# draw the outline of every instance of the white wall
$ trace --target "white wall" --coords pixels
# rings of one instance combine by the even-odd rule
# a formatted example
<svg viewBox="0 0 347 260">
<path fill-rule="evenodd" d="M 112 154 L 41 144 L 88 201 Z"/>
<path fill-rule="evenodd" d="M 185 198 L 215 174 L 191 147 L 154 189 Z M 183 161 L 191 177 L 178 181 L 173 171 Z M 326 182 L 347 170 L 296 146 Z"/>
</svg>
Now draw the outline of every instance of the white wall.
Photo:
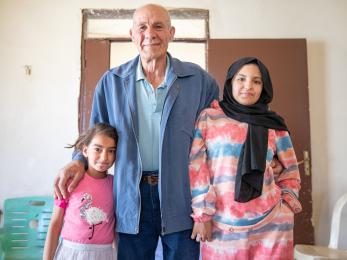
<svg viewBox="0 0 347 260">
<path fill-rule="evenodd" d="M 70 151 L 62 147 L 66 144 L 73 141 L 77 135 L 77 125 L 80 66 L 81 8 L 134 8 L 145 3 L 144 1 L 97 0 L 53 1 L 25 0 L 0 0 L 0 139 L 0 206 L 7 197 L 27 195 L 52 194 L 52 180 L 58 170 L 70 157 Z M 168 7 L 189 7 L 209 9 L 211 38 L 306 38 L 308 43 L 308 56 L 312 157 L 314 215 L 317 243 L 324 245 L 328 243 L 331 215 L 333 204 L 342 193 L 347 191 L 347 176 L 345 168 L 344 153 L 347 142 L 344 137 L 347 129 L 347 114 L 344 106 L 346 102 L 347 36 L 347 0 L 295 0 L 291 1 L 277 0 L 203 0 L 186 0 L 178 1 L 162 0 L 153 2 L 161 3 Z M 25 65 L 32 65 L 32 74 L 27 76 L 24 69 Z M 344 241 L 347 241 L 347 233 L 344 229 Z"/>
</svg>

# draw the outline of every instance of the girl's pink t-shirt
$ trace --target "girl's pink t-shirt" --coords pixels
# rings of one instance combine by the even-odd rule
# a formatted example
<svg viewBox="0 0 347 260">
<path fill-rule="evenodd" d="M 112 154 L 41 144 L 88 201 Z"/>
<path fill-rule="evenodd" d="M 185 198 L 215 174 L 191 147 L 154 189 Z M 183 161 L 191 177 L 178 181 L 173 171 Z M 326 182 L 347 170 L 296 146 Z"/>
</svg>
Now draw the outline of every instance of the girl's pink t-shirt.
<svg viewBox="0 0 347 260">
<path fill-rule="evenodd" d="M 63 229 L 62 230 L 61 235 L 63 239 L 79 243 L 90 244 L 108 244 L 113 242 L 115 234 L 115 222 L 113 200 L 113 176 L 108 174 L 106 178 L 101 179 L 97 179 L 90 176 L 86 173 L 76 189 L 71 193 L 67 203 L 64 219 Z M 57 205 L 64 206 L 62 202 L 57 201 Z"/>
</svg>

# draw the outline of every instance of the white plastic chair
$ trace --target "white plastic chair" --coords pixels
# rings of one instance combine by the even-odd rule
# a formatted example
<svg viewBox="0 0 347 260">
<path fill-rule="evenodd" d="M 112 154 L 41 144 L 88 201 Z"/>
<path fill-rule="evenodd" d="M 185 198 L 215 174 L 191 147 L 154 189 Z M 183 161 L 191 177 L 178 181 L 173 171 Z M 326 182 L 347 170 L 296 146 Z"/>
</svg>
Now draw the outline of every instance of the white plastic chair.
<svg viewBox="0 0 347 260">
<path fill-rule="evenodd" d="M 338 249 L 338 241 L 339 237 L 340 225 L 342 210 L 344 206 L 347 202 L 347 192 L 341 197 L 339 198 L 334 207 L 333 212 L 331 226 L 330 238 L 328 247 L 319 246 L 311 245 L 305 245 L 299 244 L 295 246 L 294 251 L 294 258 L 297 260 L 304 260 L 337 259 L 347 259 L 347 251 Z"/>
</svg>

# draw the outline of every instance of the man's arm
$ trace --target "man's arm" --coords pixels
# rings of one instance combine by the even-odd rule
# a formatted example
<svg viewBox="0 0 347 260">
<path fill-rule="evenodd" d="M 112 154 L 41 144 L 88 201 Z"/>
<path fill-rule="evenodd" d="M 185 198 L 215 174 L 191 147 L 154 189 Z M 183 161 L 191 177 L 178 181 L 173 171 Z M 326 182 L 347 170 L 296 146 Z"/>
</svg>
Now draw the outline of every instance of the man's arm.
<svg viewBox="0 0 347 260">
<path fill-rule="evenodd" d="M 54 181 L 54 189 L 55 197 L 60 199 L 68 197 L 68 193 L 74 190 L 77 186 L 79 182 L 82 178 L 85 172 L 85 166 L 87 163 L 80 151 L 74 151 L 72 158 L 74 160 L 67 164 L 60 170 L 58 175 Z M 101 78 L 98 83 L 95 90 L 93 99 L 91 115 L 90 116 L 90 128 L 96 123 L 109 123 L 105 92 L 104 90 L 107 85 L 107 71 Z M 67 185 L 68 181 L 70 183 Z"/>
<path fill-rule="evenodd" d="M 206 99 L 205 108 L 208 107 L 209 107 L 213 100 L 219 100 L 219 88 L 217 82 L 214 78 L 210 76 L 209 82 L 210 80 L 210 82 L 207 87 L 208 87 L 207 97 Z"/>
</svg>

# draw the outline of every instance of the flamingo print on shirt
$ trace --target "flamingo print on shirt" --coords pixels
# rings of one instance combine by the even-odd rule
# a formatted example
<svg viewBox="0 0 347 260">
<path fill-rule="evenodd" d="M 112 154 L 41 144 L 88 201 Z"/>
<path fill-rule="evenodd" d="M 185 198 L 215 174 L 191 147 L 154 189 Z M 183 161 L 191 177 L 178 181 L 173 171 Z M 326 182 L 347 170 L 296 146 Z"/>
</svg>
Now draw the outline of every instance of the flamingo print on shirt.
<svg viewBox="0 0 347 260">
<path fill-rule="evenodd" d="M 92 197 L 89 193 L 85 193 L 82 198 L 81 200 L 82 206 L 80 209 L 80 216 L 83 220 L 84 218 L 90 226 L 89 228 L 92 231 L 90 236 L 89 237 L 91 240 L 94 234 L 94 230 L 95 226 L 100 224 L 104 221 L 108 222 L 107 214 L 101 209 L 97 207 L 92 206 L 92 202 L 93 198 Z"/>
</svg>

